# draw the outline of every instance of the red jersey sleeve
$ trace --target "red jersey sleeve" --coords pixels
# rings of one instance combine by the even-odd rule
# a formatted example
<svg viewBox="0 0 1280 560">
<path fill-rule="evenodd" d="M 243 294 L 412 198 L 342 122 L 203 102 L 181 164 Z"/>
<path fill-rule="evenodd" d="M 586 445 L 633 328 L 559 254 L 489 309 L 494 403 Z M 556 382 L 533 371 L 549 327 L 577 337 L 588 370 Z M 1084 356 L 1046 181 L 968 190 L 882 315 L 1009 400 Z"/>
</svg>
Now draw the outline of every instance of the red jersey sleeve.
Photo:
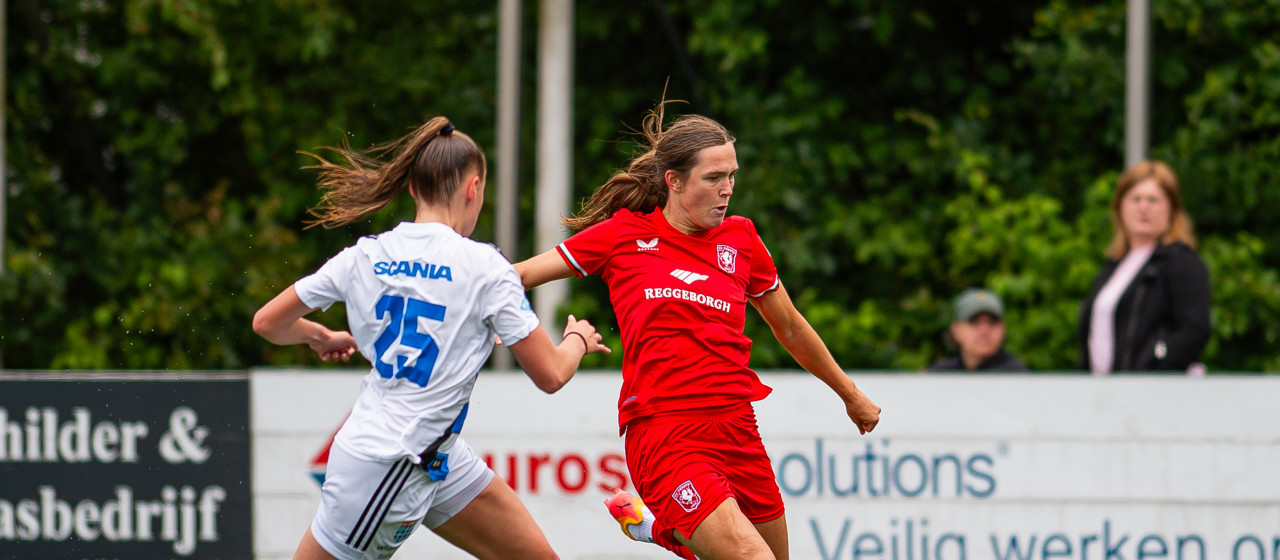
<svg viewBox="0 0 1280 560">
<path fill-rule="evenodd" d="M 615 243 L 617 221 L 611 218 L 594 225 L 572 236 L 563 242 L 556 246 L 556 250 L 578 277 L 600 273 L 611 256 Z"/>
<path fill-rule="evenodd" d="M 772 291 L 776 290 L 780 285 L 780 279 L 777 272 L 776 265 L 770 253 L 757 232 L 753 222 L 747 219 L 746 224 L 748 232 L 754 242 L 750 272 L 746 293 L 749 297 L 754 299 L 759 298 Z"/>
</svg>

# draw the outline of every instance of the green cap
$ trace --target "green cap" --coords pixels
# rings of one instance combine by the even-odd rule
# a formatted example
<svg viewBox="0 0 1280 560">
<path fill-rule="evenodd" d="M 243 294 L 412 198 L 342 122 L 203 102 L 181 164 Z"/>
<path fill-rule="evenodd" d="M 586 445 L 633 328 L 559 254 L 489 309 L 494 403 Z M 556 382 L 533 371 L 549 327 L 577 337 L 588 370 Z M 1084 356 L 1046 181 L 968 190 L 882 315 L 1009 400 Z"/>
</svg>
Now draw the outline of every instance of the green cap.
<svg viewBox="0 0 1280 560">
<path fill-rule="evenodd" d="M 989 313 L 1000 319 L 1003 319 L 1004 311 L 1001 299 L 991 291 L 979 288 L 970 288 L 963 291 L 954 301 L 954 321 L 968 321 L 979 314 L 984 313 Z"/>
</svg>

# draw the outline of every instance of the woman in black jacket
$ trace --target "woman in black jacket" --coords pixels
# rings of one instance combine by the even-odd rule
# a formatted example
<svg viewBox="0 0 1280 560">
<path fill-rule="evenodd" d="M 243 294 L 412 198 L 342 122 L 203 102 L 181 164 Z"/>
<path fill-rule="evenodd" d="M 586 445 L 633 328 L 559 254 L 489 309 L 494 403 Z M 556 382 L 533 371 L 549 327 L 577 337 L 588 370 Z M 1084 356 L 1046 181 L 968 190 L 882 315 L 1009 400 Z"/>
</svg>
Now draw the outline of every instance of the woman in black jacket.
<svg viewBox="0 0 1280 560">
<path fill-rule="evenodd" d="M 1190 219 L 1182 203 L 1176 176 L 1166 164 L 1158 161 L 1145 161 L 1132 166 L 1120 176 L 1112 203 L 1113 237 L 1107 251 L 1108 260 L 1096 278 L 1089 295 L 1081 304 L 1079 315 L 1080 368 L 1099 376 L 1124 371 L 1187 371 L 1198 362 L 1210 336 L 1210 287 L 1207 269 L 1194 249 L 1196 243 Z"/>
</svg>

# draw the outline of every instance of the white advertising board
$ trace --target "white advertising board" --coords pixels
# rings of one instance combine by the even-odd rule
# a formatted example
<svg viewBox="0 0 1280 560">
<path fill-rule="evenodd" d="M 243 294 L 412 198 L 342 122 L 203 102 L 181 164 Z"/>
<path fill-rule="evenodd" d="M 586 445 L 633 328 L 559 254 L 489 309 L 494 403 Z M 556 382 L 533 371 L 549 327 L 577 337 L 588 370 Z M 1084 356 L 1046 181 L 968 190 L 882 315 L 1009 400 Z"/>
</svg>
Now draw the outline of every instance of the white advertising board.
<svg viewBox="0 0 1280 560">
<path fill-rule="evenodd" d="M 841 402 L 819 381 L 805 373 L 771 372 L 761 376 L 776 391 L 756 406 L 760 424 L 786 503 L 793 559 L 920 560 L 1183 559 L 1280 560 L 1280 378 L 1141 376 L 1101 378 L 1079 375 L 948 375 L 852 373 L 856 381 L 884 410 L 879 429 L 861 437 L 845 416 Z M 627 540 L 601 504 L 614 486 L 630 485 L 617 432 L 615 406 L 620 379 L 616 372 L 582 372 L 556 395 L 541 394 L 523 374 L 485 372 L 477 384 L 463 437 L 515 488 L 564 560 L 674 558 L 659 547 Z M 364 372 L 319 373 L 296 370 L 256 370 L 251 376 L 256 558 L 261 560 L 288 559 L 317 507 L 320 489 L 311 476 L 311 462 L 346 415 Z M 405 544 L 396 558 L 470 558 L 429 532 L 420 529 Z"/>
</svg>

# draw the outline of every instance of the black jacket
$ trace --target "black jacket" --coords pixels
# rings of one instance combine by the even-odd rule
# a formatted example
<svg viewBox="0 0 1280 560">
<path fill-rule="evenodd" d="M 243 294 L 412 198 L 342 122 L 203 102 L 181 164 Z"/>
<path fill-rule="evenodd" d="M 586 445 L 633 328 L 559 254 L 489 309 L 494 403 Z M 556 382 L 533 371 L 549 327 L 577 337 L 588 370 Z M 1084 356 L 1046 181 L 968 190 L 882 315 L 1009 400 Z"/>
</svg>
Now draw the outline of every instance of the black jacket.
<svg viewBox="0 0 1280 560">
<path fill-rule="evenodd" d="M 1210 316 L 1211 294 L 1207 268 L 1193 249 L 1182 242 L 1159 246 L 1123 293 L 1114 312 L 1114 345 L 1112 371 L 1183 371 L 1199 360 L 1210 336 Z M 1088 343 L 1092 309 L 1098 293 L 1115 271 L 1120 261 L 1109 259 L 1095 279 L 1090 294 L 1081 304 L 1079 312 L 1078 337 L 1080 352 L 1079 369 L 1091 370 Z"/>
<path fill-rule="evenodd" d="M 977 367 L 973 372 L 1024 372 L 1028 369 L 1020 360 L 1002 347 L 998 352 Z M 941 360 L 926 369 L 930 372 L 962 372 L 966 371 L 961 357 L 957 355 L 947 359 Z"/>
</svg>

